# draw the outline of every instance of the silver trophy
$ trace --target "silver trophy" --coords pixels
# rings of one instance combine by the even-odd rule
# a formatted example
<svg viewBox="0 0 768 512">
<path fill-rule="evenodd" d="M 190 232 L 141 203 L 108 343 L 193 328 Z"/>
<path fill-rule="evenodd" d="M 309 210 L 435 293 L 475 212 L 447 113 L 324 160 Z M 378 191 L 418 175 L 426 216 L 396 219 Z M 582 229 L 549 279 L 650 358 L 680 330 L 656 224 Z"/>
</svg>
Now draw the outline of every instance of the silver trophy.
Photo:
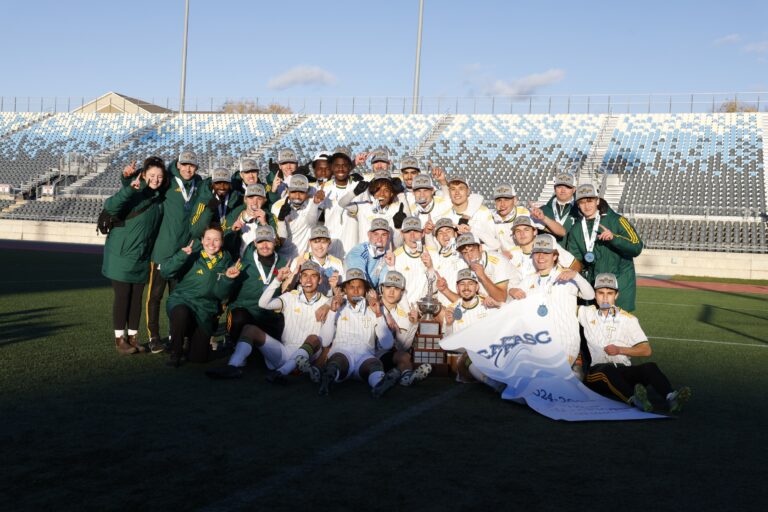
<svg viewBox="0 0 768 512">
<path fill-rule="evenodd" d="M 439 312 L 441 308 L 440 302 L 435 299 L 434 294 L 436 278 L 435 273 L 430 271 L 427 275 L 427 294 L 421 299 L 417 303 L 418 308 L 422 316 L 421 321 L 432 321 Z"/>
</svg>

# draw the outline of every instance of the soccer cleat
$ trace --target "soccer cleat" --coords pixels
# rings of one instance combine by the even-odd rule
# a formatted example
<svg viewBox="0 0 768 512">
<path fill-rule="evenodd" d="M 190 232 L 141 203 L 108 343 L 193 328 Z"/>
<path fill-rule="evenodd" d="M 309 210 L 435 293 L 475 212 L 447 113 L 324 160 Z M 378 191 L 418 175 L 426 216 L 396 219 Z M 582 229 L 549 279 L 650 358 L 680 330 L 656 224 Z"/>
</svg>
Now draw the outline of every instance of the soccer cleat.
<svg viewBox="0 0 768 512">
<path fill-rule="evenodd" d="M 414 371 L 409 370 L 403 373 L 400 380 L 400 384 L 404 386 L 409 386 L 415 384 L 415 383 L 425 379 L 430 374 L 432 370 L 432 366 L 427 363 L 422 364 Z"/>
<path fill-rule="evenodd" d="M 319 395 L 324 396 L 328 395 L 332 386 L 335 382 L 337 374 L 336 368 L 329 365 L 322 372 L 320 376 L 320 385 L 318 393 Z"/>
<path fill-rule="evenodd" d="M 650 412 L 653 410 L 653 406 L 648 397 L 646 388 L 641 384 L 639 383 L 635 385 L 634 391 L 634 395 L 630 399 L 634 406 L 641 410 L 645 412 Z"/>
<path fill-rule="evenodd" d="M 311 366 L 308 358 L 304 355 L 300 355 L 295 358 L 296 366 L 302 373 L 309 373 L 311 370 Z"/>
<path fill-rule="evenodd" d="M 690 388 L 686 386 L 687 387 L 682 387 L 677 390 L 672 392 L 667 399 L 667 404 L 668 404 L 670 413 L 677 413 L 681 411 L 684 405 L 690 398 L 692 394 Z"/>
<path fill-rule="evenodd" d="M 371 393 L 374 398 L 380 398 L 389 390 L 395 386 L 400 381 L 401 374 L 400 369 L 394 368 L 387 372 L 381 380 L 372 388 Z"/>
<path fill-rule="evenodd" d="M 206 371 L 206 374 L 209 378 L 221 380 L 224 379 L 233 379 L 242 377 L 243 371 L 239 368 L 232 365 L 228 365 L 223 367 L 211 369 Z"/>
<path fill-rule="evenodd" d="M 407 370 L 403 372 L 402 372 L 401 376 L 400 381 L 399 380 L 400 385 L 408 387 L 408 386 L 412 385 L 414 381 L 413 377 L 414 375 L 414 371 L 412 370 Z"/>
<path fill-rule="evenodd" d="M 284 375 L 278 370 L 272 370 L 267 373 L 266 379 L 268 383 L 283 385 L 287 385 L 288 381 L 285 375 Z"/>
<path fill-rule="evenodd" d="M 154 337 L 149 340 L 148 347 L 151 353 L 154 354 L 162 353 L 166 349 L 165 345 L 161 342 L 160 338 Z"/>
<path fill-rule="evenodd" d="M 315 366 L 310 366 L 309 371 L 309 375 L 311 382 L 316 383 L 320 383 L 322 377 L 320 368 L 319 368 Z"/>
</svg>

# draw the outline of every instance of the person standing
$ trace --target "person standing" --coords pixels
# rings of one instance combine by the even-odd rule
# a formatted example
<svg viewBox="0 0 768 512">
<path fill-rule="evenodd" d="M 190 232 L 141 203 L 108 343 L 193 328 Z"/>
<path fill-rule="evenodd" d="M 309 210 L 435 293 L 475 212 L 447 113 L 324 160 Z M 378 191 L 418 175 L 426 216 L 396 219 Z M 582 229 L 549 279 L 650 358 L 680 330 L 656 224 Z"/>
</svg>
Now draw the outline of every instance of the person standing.
<svg viewBox="0 0 768 512">
<path fill-rule="evenodd" d="M 161 263 L 175 254 L 190 242 L 190 222 L 192 211 L 202 180 L 197 173 L 198 167 L 197 155 L 191 151 L 184 151 L 169 166 L 169 178 L 165 184 L 165 193 L 162 222 L 152 252 L 149 280 L 149 291 L 146 304 L 146 317 L 150 351 L 157 354 L 164 351 L 160 336 L 160 306 L 166 287 L 172 292 L 176 283 L 175 279 L 168 280 L 161 275 L 159 267 Z"/>
<path fill-rule="evenodd" d="M 131 354 L 144 351 L 137 339 L 141 310 L 141 301 L 144 288 L 149 276 L 149 265 L 153 242 L 160 228 L 162 216 L 163 184 L 165 176 L 165 164 L 159 157 L 149 157 L 144 161 L 140 176 L 132 183 L 127 184 L 105 202 L 104 209 L 113 219 L 113 226 L 108 235 L 104 248 L 102 274 L 111 280 L 114 293 L 113 310 L 112 314 L 116 349 L 120 354 Z M 125 170 L 132 175 L 135 171 L 135 162 Z"/>
<path fill-rule="evenodd" d="M 616 304 L 626 311 L 634 311 L 636 294 L 636 276 L 634 264 L 634 258 L 640 255 L 643 248 L 643 242 L 627 219 L 613 211 L 603 199 L 599 197 L 594 186 L 590 183 L 578 185 L 576 192 L 576 202 L 581 214 L 580 222 L 572 227 L 568 236 L 567 250 L 577 259 L 581 261 L 583 269 L 582 273 L 592 285 L 595 281 L 595 275 L 602 273 L 610 273 L 615 274 L 622 292 Z"/>
</svg>

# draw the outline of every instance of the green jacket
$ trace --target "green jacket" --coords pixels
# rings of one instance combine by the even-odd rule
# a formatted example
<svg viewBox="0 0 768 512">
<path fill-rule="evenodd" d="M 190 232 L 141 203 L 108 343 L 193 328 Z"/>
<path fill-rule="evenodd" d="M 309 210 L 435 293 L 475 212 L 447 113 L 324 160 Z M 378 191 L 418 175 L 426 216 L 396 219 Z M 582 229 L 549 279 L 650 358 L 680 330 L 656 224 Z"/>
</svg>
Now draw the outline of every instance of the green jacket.
<svg viewBox="0 0 768 512">
<path fill-rule="evenodd" d="M 234 263 L 226 251 L 220 251 L 211 267 L 209 268 L 210 259 L 206 259 L 199 242 L 195 242 L 192 253 L 188 255 L 179 249 L 174 255 L 163 262 L 160 266 L 160 273 L 164 279 L 176 279 L 180 281 L 168 298 L 166 307 L 169 317 L 172 310 L 178 305 L 186 305 L 193 311 L 198 325 L 207 334 L 212 334 L 216 329 L 221 311 L 221 304 L 228 299 L 235 281 L 225 276 L 225 271 Z"/>
<path fill-rule="evenodd" d="M 196 203 L 192 210 L 190 221 L 190 238 L 199 239 L 214 218 L 214 212 L 217 219 L 219 214 L 207 206 L 210 201 L 215 198 L 210 186 L 210 178 L 206 178 L 200 186 L 200 191 L 195 199 Z M 226 208 L 225 221 L 221 226 L 224 231 L 231 227 L 230 218 L 230 213 L 235 209 L 243 205 L 243 195 L 233 189 L 230 192 L 229 200 Z"/>
<path fill-rule="evenodd" d="M 172 256 L 182 247 L 188 244 L 192 237 L 190 233 L 190 220 L 193 207 L 196 203 L 196 197 L 200 192 L 202 179 L 196 174 L 191 180 L 181 180 L 177 166 L 177 162 L 175 159 L 168 167 L 165 196 L 162 224 L 152 252 L 152 261 L 156 263 L 163 262 Z M 189 202 L 185 204 L 180 185 L 175 179 L 180 179 L 188 192 L 194 185 L 194 190 Z"/>
<path fill-rule="evenodd" d="M 601 215 L 600 224 L 613 232 L 614 238 L 609 241 L 596 240 L 593 251 L 595 259 L 593 263 L 588 263 L 583 259 L 587 251 L 581 221 L 574 224 L 568 233 L 568 241 L 566 249 L 577 259 L 581 261 L 583 267 L 582 274 L 593 285 L 597 274 L 608 272 L 616 275 L 619 287 L 618 306 L 628 311 L 634 311 L 636 294 L 636 277 L 633 259 L 639 255 L 643 248 L 643 243 L 628 220 L 610 209 L 605 215 Z M 595 219 L 587 221 L 588 234 L 590 235 Z"/>
<path fill-rule="evenodd" d="M 233 299 L 229 305 L 229 309 L 244 308 L 255 317 L 267 321 L 278 318 L 279 314 L 269 310 L 264 310 L 258 306 L 258 302 L 263 292 L 266 287 L 256 266 L 255 254 L 255 246 L 251 243 L 242 255 L 240 274 L 236 280 L 232 292 Z M 278 270 L 288 265 L 289 261 L 276 253 L 277 259 L 272 275 L 273 280 Z M 263 273 L 268 274 L 270 269 L 266 268 Z"/>
<path fill-rule="evenodd" d="M 111 229 L 105 244 L 102 274 L 109 279 L 131 283 L 146 283 L 149 277 L 150 259 L 154 241 L 160 227 L 163 215 L 162 190 L 151 190 L 142 180 L 140 190 L 135 190 L 129 185 L 124 186 L 114 195 L 106 200 L 104 209 L 112 215 L 123 219 L 132 212 L 150 205 L 148 209 L 136 216 L 126 220 L 124 226 Z"/>
<path fill-rule="evenodd" d="M 562 238 L 558 240 L 561 246 L 565 246 L 567 243 L 568 234 L 573 225 L 578 221 L 580 222 L 581 214 L 575 202 L 564 207 L 564 216 L 563 226 L 567 234 Z M 553 200 L 556 204 L 556 196 L 553 195 L 541 208 L 545 215 L 550 218 L 556 219 L 553 207 Z"/>
</svg>

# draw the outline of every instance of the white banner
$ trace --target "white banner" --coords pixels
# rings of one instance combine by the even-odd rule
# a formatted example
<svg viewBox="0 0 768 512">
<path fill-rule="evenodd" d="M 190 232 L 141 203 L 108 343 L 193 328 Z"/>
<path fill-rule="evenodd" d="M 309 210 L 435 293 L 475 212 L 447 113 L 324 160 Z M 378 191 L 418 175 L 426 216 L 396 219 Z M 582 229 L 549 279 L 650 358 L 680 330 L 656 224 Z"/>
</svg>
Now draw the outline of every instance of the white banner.
<svg viewBox="0 0 768 512">
<path fill-rule="evenodd" d="M 567 361 L 564 342 L 555 338 L 554 331 L 550 326 L 552 315 L 542 317 L 537 314 L 538 302 L 533 300 L 522 300 L 507 304 L 482 321 L 444 339 L 439 343 L 444 350 L 466 349 L 473 363 L 488 377 L 507 384 L 501 398 L 527 404 L 533 409 L 551 419 L 573 421 L 654 419 L 666 417 L 643 412 L 627 404 L 604 397 L 590 390 L 574 376 Z"/>
</svg>

